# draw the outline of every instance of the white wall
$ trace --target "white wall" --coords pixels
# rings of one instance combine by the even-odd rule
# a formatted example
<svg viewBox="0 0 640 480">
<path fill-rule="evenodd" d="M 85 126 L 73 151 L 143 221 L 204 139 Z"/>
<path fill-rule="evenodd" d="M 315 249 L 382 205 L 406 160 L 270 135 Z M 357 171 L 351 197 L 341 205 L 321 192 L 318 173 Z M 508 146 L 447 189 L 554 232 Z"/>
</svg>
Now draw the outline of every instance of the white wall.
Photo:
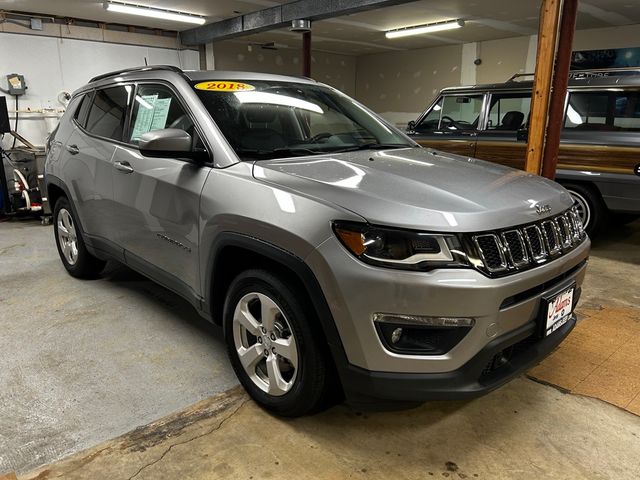
<svg viewBox="0 0 640 480">
<path fill-rule="evenodd" d="M 166 64 L 179 66 L 185 69 L 199 69 L 199 56 L 197 51 L 161 48 L 29 35 L 6 33 L 0 33 L 0 86 L 7 88 L 5 75 L 11 73 L 23 74 L 28 88 L 27 93 L 19 98 L 19 110 L 28 109 L 39 110 L 43 108 L 61 110 L 65 107 L 57 101 L 59 93 L 63 91 L 72 92 L 87 82 L 92 76 L 111 71 L 129 67 L 144 65 L 146 59 L 148 64 Z M 19 117 L 18 132 L 28 140 L 37 145 L 42 145 L 47 134 L 56 124 L 55 119 L 46 122 L 42 114 L 21 113 Z M 10 111 L 15 108 L 14 97 L 6 97 Z M 4 144 L 6 149 L 12 142 L 12 137 L 5 135 Z M 10 113 L 11 123 L 13 129 L 13 114 Z M 58 111 L 53 117 L 62 115 Z"/>
</svg>

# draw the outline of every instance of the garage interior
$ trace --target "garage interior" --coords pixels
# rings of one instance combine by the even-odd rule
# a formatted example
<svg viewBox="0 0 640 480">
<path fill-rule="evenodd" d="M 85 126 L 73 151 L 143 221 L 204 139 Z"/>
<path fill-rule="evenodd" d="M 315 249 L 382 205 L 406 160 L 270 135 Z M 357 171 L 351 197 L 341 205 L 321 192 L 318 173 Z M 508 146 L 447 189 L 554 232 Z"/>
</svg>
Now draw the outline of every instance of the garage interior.
<svg viewBox="0 0 640 480">
<path fill-rule="evenodd" d="M 528 138 L 523 139 L 523 167 L 532 174 L 555 173 L 569 76 L 556 73 L 590 51 L 599 61 L 623 50 L 628 67 L 622 79 L 640 75 L 640 7 L 632 0 L 438 1 L 367 0 L 347 2 L 325 0 L 289 2 L 257 0 L 138 0 L 135 5 L 191 15 L 192 24 L 110 11 L 107 2 L 88 0 L 0 0 L 0 97 L 6 96 L 9 132 L 2 136 L 3 170 L 0 211 L 0 335 L 0 479 L 305 478 L 640 479 L 640 220 L 603 211 L 602 227 L 591 236 L 591 255 L 577 310 L 578 324 L 566 340 L 538 365 L 498 389 L 476 399 L 429 401 L 415 408 L 363 409 L 343 402 L 314 415 L 287 420 L 263 411 L 242 389 L 228 360 L 222 329 L 204 320 L 186 300 L 121 264 L 110 262 L 97 280 L 85 281 L 68 276 L 58 257 L 42 176 L 46 139 L 56 127 L 74 91 L 103 73 L 147 65 L 171 65 L 184 70 L 246 71 L 310 77 L 344 92 L 404 132 L 447 87 L 503 83 L 516 74 L 536 74 Z M 16 169 L 32 184 L 25 190 L 42 195 L 14 209 L 12 184 Z M 459 28 L 389 39 L 384 32 L 454 21 Z M 587 67 L 603 77 L 608 67 L 596 63 Z M 628 175 L 640 187 L 640 164 Z M 28 88 L 14 95 L 12 78 Z M 561 16 L 574 5 L 574 24 Z"/>
</svg>

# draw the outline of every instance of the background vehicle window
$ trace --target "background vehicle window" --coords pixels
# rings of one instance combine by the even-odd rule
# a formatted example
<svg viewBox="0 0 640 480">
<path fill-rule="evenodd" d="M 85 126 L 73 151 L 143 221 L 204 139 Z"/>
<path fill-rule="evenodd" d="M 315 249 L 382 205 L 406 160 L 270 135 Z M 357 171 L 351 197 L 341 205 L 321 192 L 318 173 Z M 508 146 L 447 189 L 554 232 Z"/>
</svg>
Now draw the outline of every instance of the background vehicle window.
<svg viewBox="0 0 640 480">
<path fill-rule="evenodd" d="M 86 126 L 87 114 L 91 105 L 91 93 L 80 96 L 79 104 L 74 114 L 74 118 L 79 125 L 84 128 Z"/>
<path fill-rule="evenodd" d="M 475 96 L 446 96 L 443 101 L 442 112 L 439 128 L 439 130 L 472 130 L 477 128 L 480 113 L 482 107 L 483 95 Z"/>
<path fill-rule="evenodd" d="M 131 143 L 137 144 L 141 135 L 151 131 L 168 128 L 181 129 L 194 136 L 194 123 L 179 102 L 172 90 L 163 85 L 140 85 L 136 93 L 128 138 Z"/>
<path fill-rule="evenodd" d="M 640 92 L 608 92 L 593 92 L 571 93 L 569 100 L 564 124 L 566 129 L 593 131 L 640 131 Z"/>
<path fill-rule="evenodd" d="M 441 115 L 443 99 L 441 98 L 433 107 L 425 117 L 414 127 L 414 131 L 419 132 L 426 132 L 438 130 L 440 121 L 440 115 Z"/>
<path fill-rule="evenodd" d="M 487 130 L 502 130 L 515 131 L 524 128 L 529 118 L 531 99 L 530 94 L 493 94 L 491 99 Z"/>
<path fill-rule="evenodd" d="M 99 90 L 95 94 L 86 124 L 86 128 L 89 132 L 99 136 L 119 141 L 122 140 L 122 136 L 126 115 L 127 108 L 129 103 L 131 86 L 118 86 Z"/>
</svg>

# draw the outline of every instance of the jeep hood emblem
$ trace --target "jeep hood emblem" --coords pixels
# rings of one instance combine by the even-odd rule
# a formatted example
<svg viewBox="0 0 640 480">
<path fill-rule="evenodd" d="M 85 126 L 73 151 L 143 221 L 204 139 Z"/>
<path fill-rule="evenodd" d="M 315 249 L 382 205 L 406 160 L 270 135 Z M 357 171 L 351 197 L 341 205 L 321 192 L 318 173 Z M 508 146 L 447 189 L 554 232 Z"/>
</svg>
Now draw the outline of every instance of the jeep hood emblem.
<svg viewBox="0 0 640 480">
<path fill-rule="evenodd" d="M 547 204 L 543 204 L 545 205 L 536 205 L 536 212 L 538 215 L 542 215 L 551 213 L 551 206 Z"/>
</svg>

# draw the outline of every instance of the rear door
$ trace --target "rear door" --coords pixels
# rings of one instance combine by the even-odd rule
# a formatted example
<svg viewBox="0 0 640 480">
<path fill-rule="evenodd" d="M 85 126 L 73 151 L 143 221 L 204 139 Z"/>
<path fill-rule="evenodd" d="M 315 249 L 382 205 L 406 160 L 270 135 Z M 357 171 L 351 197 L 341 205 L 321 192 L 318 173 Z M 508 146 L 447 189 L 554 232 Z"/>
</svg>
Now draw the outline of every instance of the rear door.
<svg viewBox="0 0 640 480">
<path fill-rule="evenodd" d="M 417 142 L 424 146 L 467 156 L 474 156 L 476 145 L 476 137 L 480 126 L 482 107 L 484 100 L 484 94 L 444 94 L 418 121 L 408 134 Z"/>
<path fill-rule="evenodd" d="M 191 296 L 199 291 L 198 252 L 200 195 L 211 168 L 205 165 L 198 165 L 186 160 L 171 158 L 153 158 L 142 156 L 137 146 L 140 136 L 149 131 L 167 128 L 177 128 L 187 131 L 193 137 L 193 148 L 201 150 L 205 148 L 191 115 L 177 92 L 169 84 L 151 83 L 141 83 L 137 87 L 132 107 L 130 126 L 125 136 L 126 145 L 118 146 L 115 153 L 112 171 L 114 190 L 114 213 L 118 221 L 119 242 L 124 248 L 127 263 L 138 269 L 146 272 L 156 280 L 186 296 Z"/>
<path fill-rule="evenodd" d="M 117 142 L 121 142 L 126 120 L 126 113 L 133 89 L 133 85 L 119 85 L 98 90 L 85 96 L 74 118 L 74 130 L 65 143 L 66 154 L 62 156 L 66 163 L 62 168 L 65 172 L 65 181 L 70 191 L 84 231 L 91 236 L 112 242 L 116 240 L 113 220 L 110 215 L 113 196 L 112 175 L 112 162 Z"/>
<path fill-rule="evenodd" d="M 484 128 L 478 132 L 475 157 L 520 169 L 524 169 L 527 141 L 526 129 L 529 118 L 531 99 L 531 91 L 524 91 L 516 93 L 494 93 L 490 95 L 487 104 L 487 118 Z"/>
</svg>

